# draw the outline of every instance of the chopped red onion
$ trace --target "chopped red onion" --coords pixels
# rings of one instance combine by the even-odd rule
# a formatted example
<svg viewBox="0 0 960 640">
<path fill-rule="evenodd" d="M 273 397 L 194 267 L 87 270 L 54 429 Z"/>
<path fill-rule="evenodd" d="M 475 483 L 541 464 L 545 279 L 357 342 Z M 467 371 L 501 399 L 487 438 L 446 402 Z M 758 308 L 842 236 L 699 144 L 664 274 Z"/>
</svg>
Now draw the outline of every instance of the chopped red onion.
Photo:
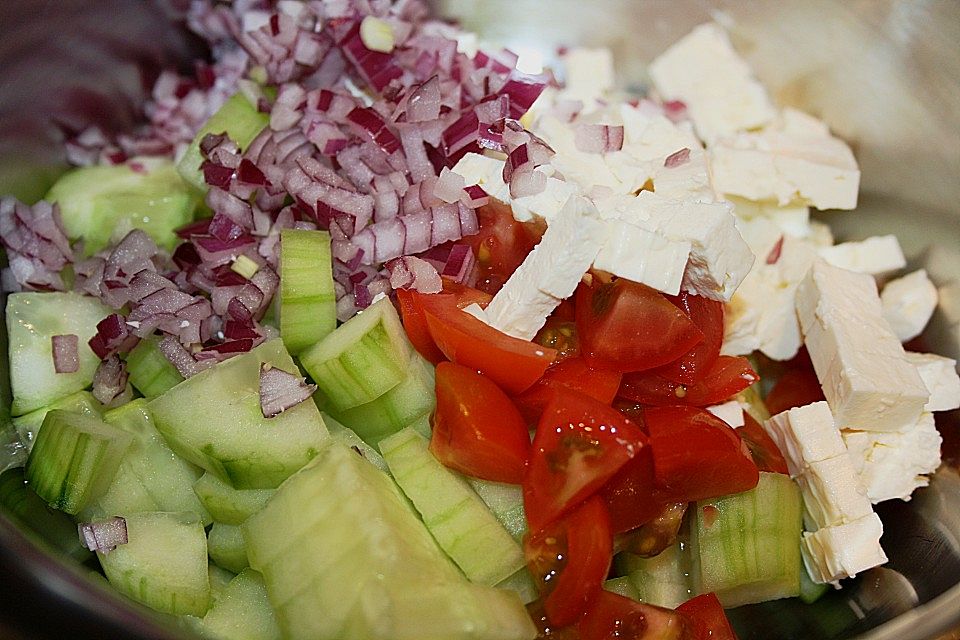
<svg viewBox="0 0 960 640">
<path fill-rule="evenodd" d="M 439 293 L 442 289 L 442 281 L 435 267 L 425 260 L 412 256 L 405 256 L 393 260 L 387 263 L 386 267 L 390 275 L 390 284 L 393 289 L 413 289 L 424 293 Z"/>
<path fill-rule="evenodd" d="M 446 203 L 452 203 L 457 202 L 463 198 L 465 186 L 465 179 L 444 166 L 434 186 L 433 193 L 436 197 Z"/>
<path fill-rule="evenodd" d="M 780 260 L 784 242 L 784 236 L 781 235 L 768 254 L 765 261 L 766 264 L 771 265 L 775 264 Z"/>
<path fill-rule="evenodd" d="M 478 185 L 471 185 L 466 187 L 465 186 L 466 197 L 463 202 L 471 208 L 478 208 L 487 204 L 488 204 L 490 199 L 487 193 Z"/>
<path fill-rule="evenodd" d="M 664 167 L 669 168 L 674 168 L 680 166 L 689 162 L 691 151 L 690 149 L 685 147 L 675 152 L 667 157 L 664 162 Z"/>
<path fill-rule="evenodd" d="M 40 290 L 64 290 L 65 286 L 60 274 L 64 267 L 73 261 L 73 254 L 62 224 L 58 205 L 41 201 L 30 207 L 11 197 L 1 197 L 0 202 L 0 240 L 6 249 L 11 272 L 22 288 Z"/>
<path fill-rule="evenodd" d="M 685 120 L 687 117 L 687 106 L 683 101 L 677 100 L 671 100 L 663 103 L 664 115 L 673 122 L 679 122 Z"/>
<path fill-rule="evenodd" d="M 115 516 L 107 520 L 103 521 L 78 524 L 78 533 L 82 543 L 88 550 L 100 553 L 105 555 L 112 551 L 118 546 L 128 543 L 128 533 L 125 519 L 120 516 Z"/>
<path fill-rule="evenodd" d="M 434 75 L 426 82 L 415 88 L 408 99 L 406 107 L 406 118 L 408 122 L 414 123 L 432 121 L 437 119 L 440 115 L 440 84 L 438 76 Z"/>
<path fill-rule="evenodd" d="M 259 386 L 260 403 L 262 414 L 265 418 L 272 418 L 308 399 L 316 391 L 316 385 L 306 384 L 303 378 L 274 367 L 266 363 L 261 363 L 260 369 Z"/>
<path fill-rule="evenodd" d="M 56 373 L 76 373 L 79 369 L 79 365 L 78 336 L 74 334 L 66 334 L 64 335 L 55 335 L 51 337 L 52 349 L 52 356 Z"/>
<path fill-rule="evenodd" d="M 545 190 L 547 182 L 547 177 L 544 173 L 534 170 L 519 172 L 515 172 L 509 184 L 510 194 L 512 198 L 517 198 L 537 195 Z"/>
<path fill-rule="evenodd" d="M 624 138 L 624 129 L 622 125 L 584 124 L 579 124 L 574 127 L 575 131 L 575 145 L 577 149 L 586 153 L 595 153 L 599 154 L 621 150 Z"/>
<path fill-rule="evenodd" d="M 198 373 L 206 367 L 197 361 L 183 346 L 174 336 L 165 336 L 160 341 L 158 346 L 163 355 L 170 361 L 184 378 L 188 378 Z"/>
<path fill-rule="evenodd" d="M 111 403 L 126 390 L 128 376 L 125 363 L 115 354 L 101 361 L 94 375 L 92 387 L 92 394 L 102 404 L 107 405 Z"/>
</svg>

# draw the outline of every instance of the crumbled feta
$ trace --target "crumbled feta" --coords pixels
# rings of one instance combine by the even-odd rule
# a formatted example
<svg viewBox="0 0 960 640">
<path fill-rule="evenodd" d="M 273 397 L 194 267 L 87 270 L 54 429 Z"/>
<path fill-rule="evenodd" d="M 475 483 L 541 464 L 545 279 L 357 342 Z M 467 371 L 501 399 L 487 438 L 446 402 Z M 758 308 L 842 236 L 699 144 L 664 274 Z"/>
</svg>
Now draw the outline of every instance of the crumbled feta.
<svg viewBox="0 0 960 640">
<path fill-rule="evenodd" d="M 762 126 L 774 118 L 774 110 L 764 89 L 754 77 L 748 65 L 738 56 L 724 30 L 716 24 L 705 24 L 696 28 L 653 61 L 648 70 L 658 92 L 664 100 L 683 100 L 700 137 L 709 143 L 719 137 Z"/>
<path fill-rule="evenodd" d="M 736 399 L 720 404 L 706 407 L 706 410 L 724 422 L 732 428 L 738 428 L 744 426 L 744 410 L 742 405 Z"/>
<path fill-rule="evenodd" d="M 805 528 L 810 531 L 852 522 L 872 513 L 872 506 L 848 452 L 844 449 L 840 454 L 820 461 L 810 462 L 802 474 L 796 478 L 803 496 Z"/>
<path fill-rule="evenodd" d="M 804 533 L 801 544 L 801 550 L 804 563 L 810 577 L 817 583 L 831 583 L 835 585 L 842 579 L 853 576 L 870 568 L 887 563 L 887 558 L 880 544 L 883 528 L 882 522 L 874 512 L 862 518 L 850 523 L 823 528 L 813 533 Z"/>
<path fill-rule="evenodd" d="M 740 220 L 747 221 L 765 220 L 773 223 L 779 231 L 796 238 L 807 238 L 812 234 L 809 207 L 799 204 L 789 204 L 781 206 L 774 202 L 756 202 L 733 196 L 727 198 L 734 206 L 734 212 Z"/>
<path fill-rule="evenodd" d="M 692 245 L 686 241 L 670 241 L 654 232 L 632 223 L 621 220 L 611 220 L 606 222 L 607 228 L 607 238 L 594 262 L 594 268 L 640 283 L 675 296 L 679 291 Z"/>
<path fill-rule="evenodd" d="M 929 412 L 940 411 L 946 411 L 960 408 L 960 379 L 956 366 L 958 362 L 954 359 L 928 353 L 905 352 L 907 360 L 916 367 L 923 382 L 930 394 L 930 398 L 923 410 Z"/>
<path fill-rule="evenodd" d="M 938 298 L 937 290 L 924 269 L 920 269 L 900 278 L 887 282 L 881 293 L 881 301 L 884 317 L 901 342 L 905 342 L 919 335 L 926 326 L 936 309 Z"/>
<path fill-rule="evenodd" d="M 844 443 L 826 401 L 822 401 L 799 407 L 793 408 L 775 415 L 763 423 L 763 427 L 771 437 L 785 458 L 791 477 L 796 478 L 803 474 L 811 463 L 816 463 L 842 455 L 845 451 Z"/>
<path fill-rule="evenodd" d="M 607 48 L 572 48 L 563 55 L 562 61 L 565 72 L 564 86 L 558 98 L 564 100 L 578 100 L 583 103 L 585 111 L 589 112 L 612 90 L 615 84 L 614 64 L 612 52 Z"/>
<path fill-rule="evenodd" d="M 874 275 L 881 275 L 893 272 L 906 266 L 906 260 L 896 236 L 892 235 L 870 237 L 862 241 L 847 242 L 819 249 L 819 254 L 830 264 L 852 271 Z"/>
</svg>

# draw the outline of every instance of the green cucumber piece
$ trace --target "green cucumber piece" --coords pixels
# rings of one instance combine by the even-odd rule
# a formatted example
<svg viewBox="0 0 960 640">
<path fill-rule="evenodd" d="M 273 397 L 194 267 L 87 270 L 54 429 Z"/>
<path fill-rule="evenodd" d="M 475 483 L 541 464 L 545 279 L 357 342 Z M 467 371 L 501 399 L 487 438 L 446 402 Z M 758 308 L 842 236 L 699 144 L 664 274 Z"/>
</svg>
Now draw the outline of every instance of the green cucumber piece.
<svg viewBox="0 0 960 640">
<path fill-rule="evenodd" d="M 805 604 L 812 604 L 818 600 L 830 590 L 830 584 L 826 583 L 815 583 L 812 579 L 803 565 L 800 570 L 800 578 L 799 597 Z"/>
<path fill-rule="evenodd" d="M 640 595 L 630 578 L 625 576 L 615 578 L 606 580 L 603 585 L 603 589 L 634 600 L 640 601 Z"/>
<path fill-rule="evenodd" d="M 522 541 L 527 532 L 527 523 L 524 510 L 522 488 L 518 485 L 496 482 L 470 477 L 465 477 L 471 486 L 507 531 L 518 541 Z"/>
<path fill-rule="evenodd" d="M 404 380 L 379 397 L 365 404 L 343 411 L 335 413 L 337 419 L 356 433 L 366 442 L 373 446 L 377 446 L 381 440 L 401 430 L 424 416 L 428 416 L 436 407 L 435 384 L 435 374 L 433 365 L 417 353 L 412 353 Z"/>
<path fill-rule="evenodd" d="M 345 426 L 325 413 L 322 413 L 324 421 L 333 439 L 342 444 L 353 449 L 379 469 L 384 472 L 389 474 L 389 469 L 387 465 L 379 451 L 365 442 L 351 429 Z"/>
<path fill-rule="evenodd" d="M 105 518 L 120 513 L 128 514 L 151 511 L 195 512 L 206 526 L 213 518 L 192 489 L 201 472 L 198 468 L 173 453 L 157 430 L 147 407 L 147 401 L 141 398 L 105 413 L 102 420 L 132 435 L 133 440 L 122 461 L 115 477 L 107 491 L 84 510 L 83 517 L 88 520 Z"/>
<path fill-rule="evenodd" d="M 503 589 L 512 591 L 518 594 L 524 604 L 528 604 L 537 600 L 540 596 L 539 592 L 531 574 L 528 569 L 524 567 L 506 579 L 495 585 L 499 589 Z"/>
<path fill-rule="evenodd" d="M 239 527 L 218 522 L 213 524 L 208 534 L 207 542 L 209 558 L 217 565 L 234 573 L 240 573 L 249 566 L 244 538 Z"/>
<path fill-rule="evenodd" d="M 228 359 L 190 378 L 149 403 L 149 409 L 156 421 L 156 426 L 175 452 L 238 489 L 273 489 L 308 462 L 324 444 L 329 436 L 315 404 L 306 400 L 272 418 L 264 418 L 259 401 L 259 379 L 261 362 L 299 376 L 299 371 L 279 338 L 265 342 L 248 353 Z"/>
<path fill-rule="evenodd" d="M 211 592 L 211 603 L 215 603 L 221 596 L 228 584 L 232 581 L 236 574 L 216 565 L 214 562 L 208 562 L 208 574 Z"/>
<path fill-rule="evenodd" d="M 214 640 L 281 640 L 282 636 L 276 617 L 270 605 L 262 576 L 254 570 L 247 568 L 231 580 L 225 587 L 199 625 L 199 631 L 203 635 Z"/>
<path fill-rule="evenodd" d="M 691 547 L 699 593 L 715 592 L 723 605 L 728 608 L 761 601 L 797 596 L 800 588 L 800 538 L 802 530 L 802 501 L 799 487 L 786 475 L 762 472 L 757 487 L 747 492 L 696 503 L 691 528 Z"/>
<path fill-rule="evenodd" d="M 60 399 L 48 406 L 12 419 L 13 424 L 22 442 L 28 450 L 32 448 L 33 443 L 47 413 L 52 410 L 62 410 L 79 413 L 100 418 L 103 407 L 89 391 L 80 391 Z"/>
<path fill-rule="evenodd" d="M 81 543 L 74 520 L 62 512 L 50 508 L 26 483 L 23 468 L 13 468 L 0 475 L 0 503 L 5 513 L 12 517 L 21 525 L 34 533 L 58 552 L 80 563 L 86 562 L 93 554 Z"/>
<path fill-rule="evenodd" d="M 183 381 L 183 377 L 174 366 L 159 349 L 159 337 L 153 336 L 141 340 L 137 345 L 127 356 L 126 360 L 130 383 L 146 398 L 157 397 Z"/>
<path fill-rule="evenodd" d="M 381 451 L 395 480 L 420 513 L 424 523 L 442 548 L 454 561 L 471 581 L 492 586 L 508 578 L 526 565 L 522 548 L 491 512 L 462 475 L 442 465 L 428 449 L 429 442 L 413 429 L 405 429 L 381 442 Z"/>
<path fill-rule="evenodd" d="M 26 464 L 25 475 L 33 490 L 51 506 L 73 515 L 77 514 L 91 501 L 102 495 L 111 484 L 123 457 L 133 439 L 131 435 L 94 417 L 56 410 L 47 414 Z"/>
<path fill-rule="evenodd" d="M 214 474 L 208 472 L 203 474 L 193 485 L 193 490 L 212 517 L 215 522 L 231 525 L 239 525 L 251 515 L 262 509 L 271 496 L 276 492 L 272 489 L 254 489 L 238 490 L 223 481 Z"/>
<path fill-rule="evenodd" d="M 336 301 L 333 282 L 330 237 L 328 232 L 294 229 L 282 229 L 280 236 L 280 330 L 285 345 L 291 354 L 297 355 L 308 347 L 318 342 L 336 328 Z"/>
<path fill-rule="evenodd" d="M 191 221 L 199 198 L 179 176 L 172 162 L 158 157 L 140 157 L 119 165 L 100 165 L 76 168 L 62 175 L 45 196 L 45 200 L 58 203 L 65 231 L 70 240 L 83 240 L 83 256 L 90 256 L 119 241 L 133 229 L 142 229 L 163 249 L 171 251 L 177 241 L 175 230 Z"/>
<path fill-rule="evenodd" d="M 441 550 L 390 479 L 343 444 L 331 443 L 305 467 L 285 482 L 263 510 L 242 524 L 251 566 L 261 572 L 284 637 L 293 640 L 531 640 L 537 632 L 517 594 L 468 583 Z"/>
<path fill-rule="evenodd" d="M 690 576 L 690 559 L 688 553 L 678 541 L 654 557 L 646 558 L 625 552 L 617 556 L 617 569 L 626 574 L 636 593 L 633 599 L 650 604 L 672 609 L 694 596 Z"/>
<path fill-rule="evenodd" d="M 199 192 L 204 193 L 208 190 L 200 169 L 203 159 L 200 149 L 200 143 L 207 134 L 217 134 L 226 133 L 243 151 L 269 123 L 269 114 L 261 112 L 239 91 L 224 102 L 218 111 L 211 116 L 200 129 L 177 164 L 176 168 L 181 178 Z"/>
<path fill-rule="evenodd" d="M 13 394 L 12 415 L 19 416 L 51 405 L 58 400 L 83 389 L 90 384 L 100 360 L 86 344 L 96 332 L 96 325 L 113 311 L 94 298 L 74 293 L 46 292 L 22 292 L 7 296 L 6 317 L 9 341 L 10 380 Z M 79 368 L 74 373 L 56 373 L 52 353 L 52 336 L 72 334 L 78 336 Z"/>
<path fill-rule="evenodd" d="M 319 342 L 300 354 L 301 363 L 323 394 L 324 407 L 336 415 L 354 407 L 371 402 L 399 384 L 404 380 L 413 349 L 403 330 L 398 314 L 389 299 L 385 298 L 372 305 L 343 324 Z"/>
<path fill-rule="evenodd" d="M 112 586 L 127 597 L 156 610 L 167 614 L 204 616 L 210 603 L 210 590 L 206 538 L 203 524 L 194 513 L 147 512 L 136 514 L 121 514 L 126 521 L 128 542 L 107 553 L 97 553 L 104 572 Z"/>
</svg>

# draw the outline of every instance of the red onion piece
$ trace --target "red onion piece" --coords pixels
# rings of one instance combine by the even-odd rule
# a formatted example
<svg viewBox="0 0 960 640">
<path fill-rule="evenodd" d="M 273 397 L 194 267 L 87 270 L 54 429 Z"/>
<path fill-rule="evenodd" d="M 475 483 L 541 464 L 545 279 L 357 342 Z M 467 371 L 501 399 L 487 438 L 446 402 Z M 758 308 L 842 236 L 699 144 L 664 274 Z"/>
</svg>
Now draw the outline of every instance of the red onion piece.
<svg viewBox="0 0 960 640">
<path fill-rule="evenodd" d="M 623 145 L 624 133 L 623 126 L 617 125 L 589 124 L 577 124 L 575 128 L 575 145 L 577 149 L 586 153 L 595 153 L 599 154 L 621 150 Z"/>
<path fill-rule="evenodd" d="M 78 335 L 73 334 L 67 334 L 63 335 L 55 335 L 51 337 L 52 349 L 52 356 L 56 373 L 76 373 L 79 369 Z"/>
<path fill-rule="evenodd" d="M 453 203 L 461 200 L 464 194 L 465 185 L 465 181 L 463 177 L 447 168 L 445 166 L 434 186 L 433 193 L 436 197 L 446 203 Z"/>
<path fill-rule="evenodd" d="M 414 89 L 407 102 L 406 111 L 407 121 L 412 123 L 432 121 L 437 119 L 440 115 L 440 84 L 438 76 L 435 75 L 426 82 Z"/>
<path fill-rule="evenodd" d="M 105 555 L 120 545 L 128 544 L 128 533 L 125 519 L 119 516 L 115 516 L 107 520 L 103 521 L 78 524 L 78 531 L 82 544 L 88 549 Z"/>
<path fill-rule="evenodd" d="M 272 418 L 308 399 L 316 391 L 316 385 L 306 384 L 303 378 L 274 367 L 266 363 L 261 363 L 259 381 L 259 392 L 262 415 L 266 418 Z"/>
<path fill-rule="evenodd" d="M 680 166 L 689 162 L 691 150 L 686 147 L 675 152 L 667 157 L 664 162 L 664 167 L 669 168 L 674 168 Z"/>
<path fill-rule="evenodd" d="M 117 355 L 112 355 L 102 361 L 95 372 L 92 387 L 92 394 L 102 404 L 107 405 L 111 403 L 126 390 L 128 376 L 125 364 Z"/>
<path fill-rule="evenodd" d="M 779 260 L 781 256 L 784 242 L 784 236 L 781 235 L 768 254 L 765 260 L 765 264 L 771 265 L 776 264 Z"/>
<path fill-rule="evenodd" d="M 390 261 L 386 266 L 390 274 L 390 285 L 394 288 L 414 289 L 423 293 L 439 293 L 442 289 L 442 281 L 435 267 L 425 260 L 412 256 L 406 256 Z"/>
</svg>

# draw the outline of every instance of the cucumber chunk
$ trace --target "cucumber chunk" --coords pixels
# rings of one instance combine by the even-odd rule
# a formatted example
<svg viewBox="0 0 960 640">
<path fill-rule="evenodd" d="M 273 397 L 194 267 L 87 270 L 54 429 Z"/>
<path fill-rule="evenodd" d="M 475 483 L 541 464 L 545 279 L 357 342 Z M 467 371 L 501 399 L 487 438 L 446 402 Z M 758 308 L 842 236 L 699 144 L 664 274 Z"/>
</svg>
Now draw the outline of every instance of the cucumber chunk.
<svg viewBox="0 0 960 640">
<path fill-rule="evenodd" d="M 284 637 L 293 640 L 530 640 L 537 632 L 517 594 L 469 583 L 446 557 L 390 479 L 350 449 L 332 442 L 310 464 L 285 482 L 263 510 L 242 524 L 251 566 L 261 572 Z"/>
<path fill-rule="evenodd" d="M 92 500 L 102 495 L 111 484 L 123 457 L 133 439 L 131 435 L 94 417 L 56 410 L 47 414 L 26 464 L 25 477 L 35 492 L 51 506 L 73 515 L 77 514 Z"/>
<path fill-rule="evenodd" d="M 325 413 L 322 413 L 325 422 L 332 438 L 336 441 L 355 450 L 362 456 L 383 472 L 389 473 L 389 469 L 387 465 L 379 451 L 365 442 L 353 431 Z"/>
<path fill-rule="evenodd" d="M 518 485 L 490 481 L 477 478 L 465 477 L 471 486 L 502 525 L 517 541 L 521 543 L 528 530 L 523 503 L 522 487 Z"/>
<path fill-rule="evenodd" d="M 177 164 L 176 168 L 181 178 L 202 194 L 208 190 L 200 169 L 203 159 L 200 149 L 200 143 L 207 134 L 217 134 L 226 133 L 243 151 L 269 122 L 269 114 L 260 112 L 242 93 L 238 92 L 229 98 L 217 112 L 211 116 L 198 132 Z"/>
<path fill-rule="evenodd" d="M 376 399 L 404 380 L 413 349 L 405 334 L 396 311 L 389 299 L 382 299 L 352 318 L 300 355 L 300 361 L 323 394 L 324 405 L 335 415 Z"/>
<path fill-rule="evenodd" d="M 214 521 L 230 525 L 239 525 L 251 515 L 262 509 L 271 496 L 276 492 L 272 489 L 254 489 L 238 490 L 223 481 L 214 474 L 208 472 L 203 474 L 193 485 L 193 490 L 212 517 Z"/>
<path fill-rule="evenodd" d="M 818 600 L 830 590 L 830 583 L 817 583 L 812 580 L 804 565 L 800 570 L 800 580 L 799 597 L 805 604 L 812 604 Z"/>
<path fill-rule="evenodd" d="M 103 407 L 89 391 L 80 391 L 60 399 L 48 406 L 12 419 L 13 424 L 21 441 L 28 450 L 32 448 L 33 443 L 47 413 L 52 410 L 61 410 L 79 413 L 100 418 Z"/>
<path fill-rule="evenodd" d="M 270 605 L 262 576 L 257 572 L 248 568 L 232 579 L 225 587 L 199 625 L 199 631 L 203 635 L 214 640 L 281 640 L 282 636 L 276 617 Z"/>
<path fill-rule="evenodd" d="M 694 596 L 690 575 L 691 563 L 689 552 L 676 542 L 657 555 L 647 558 L 624 552 L 617 556 L 617 568 L 626 575 L 636 593 L 633 598 L 639 601 L 672 609 Z"/>
<path fill-rule="evenodd" d="M 376 447 L 382 439 L 391 435 L 410 425 L 418 419 L 431 413 L 436 406 L 435 383 L 435 374 L 433 365 L 417 353 L 412 353 L 405 377 L 400 383 L 379 397 L 367 403 L 335 414 L 337 419 L 352 430 L 370 445 Z"/>
<path fill-rule="evenodd" d="M 309 461 L 329 437 L 317 407 L 310 401 L 301 402 L 273 418 L 263 418 L 259 400 L 259 379 L 261 362 L 300 376 L 299 371 L 279 338 L 264 343 L 250 352 L 227 360 L 190 378 L 149 403 L 149 408 L 156 421 L 156 426 L 175 452 L 238 489 L 273 489 Z"/>
<path fill-rule="evenodd" d="M 512 591 L 518 594 L 524 604 L 528 604 L 537 600 L 540 596 L 539 592 L 531 574 L 528 569 L 524 567 L 506 579 L 495 585 L 499 589 L 503 589 Z"/>
<path fill-rule="evenodd" d="M 97 554 L 103 569 L 111 585 L 127 597 L 156 610 L 167 614 L 204 616 L 210 603 L 210 590 L 206 538 L 202 522 L 192 513 L 148 512 L 121 516 L 126 520 L 128 543 L 119 546 L 111 552 Z"/>
<path fill-rule="evenodd" d="M 6 316 L 9 341 L 10 378 L 13 395 L 11 415 L 19 416 L 50 405 L 62 398 L 88 386 L 100 361 L 87 344 L 96 331 L 96 324 L 113 311 L 95 299 L 74 293 L 46 292 L 25 292 L 10 294 L 7 299 Z M 79 368 L 74 373 L 57 373 L 54 366 L 51 340 L 54 335 L 78 335 Z"/>
<path fill-rule="evenodd" d="M 84 510 L 83 519 L 100 519 L 120 513 L 128 514 L 151 511 L 190 512 L 197 514 L 205 525 L 212 522 L 212 517 L 192 489 L 201 472 L 198 468 L 173 453 L 157 430 L 144 399 L 138 399 L 103 414 L 104 421 L 119 428 L 133 436 L 133 441 L 125 454 L 115 477 L 107 491 Z"/>
<path fill-rule="evenodd" d="M 281 232 L 280 259 L 280 329 L 284 343 L 291 354 L 297 355 L 308 347 L 318 342 L 336 328 L 336 301 L 333 282 L 330 237 L 328 232 L 284 228 Z"/>
<path fill-rule="evenodd" d="M 723 605 L 729 608 L 751 603 L 796 596 L 800 589 L 800 538 L 802 530 L 802 502 L 799 488 L 787 475 L 762 472 L 757 487 L 746 492 L 697 503 L 693 514 L 691 538 L 694 567 L 700 593 L 715 592 Z"/>
<path fill-rule="evenodd" d="M 119 241 L 133 229 L 143 229 L 162 249 L 172 250 L 177 241 L 174 231 L 192 220 L 198 197 L 179 176 L 172 162 L 163 158 L 141 157 L 119 165 L 100 165 L 76 168 L 66 173 L 52 186 L 45 199 L 59 204 L 64 228 L 70 240 L 83 240 L 83 256 L 90 256 Z"/>
<path fill-rule="evenodd" d="M 627 575 L 615 578 L 606 580 L 603 585 L 603 589 L 634 600 L 640 600 L 638 591 Z"/>
<path fill-rule="evenodd" d="M 245 543 L 240 527 L 221 523 L 214 523 L 209 532 L 207 540 L 208 554 L 211 560 L 219 566 L 234 573 L 240 573 L 249 566 Z"/>
<path fill-rule="evenodd" d="M 405 429 L 381 442 L 381 451 L 397 483 L 418 510 L 425 524 L 442 549 L 449 555 L 471 581 L 492 586 L 508 578 L 525 566 L 524 554 L 519 544 L 503 527 L 462 476 L 441 464 L 428 449 L 429 442 L 413 429 Z"/>
<path fill-rule="evenodd" d="M 130 383 L 146 398 L 152 398 L 161 395 L 176 385 L 183 381 L 183 377 L 174 366 L 159 349 L 159 337 L 153 336 L 141 340 L 137 345 L 127 356 L 126 360 Z"/>
<path fill-rule="evenodd" d="M 211 603 L 215 603 L 220 597 L 227 586 L 237 575 L 218 566 L 212 562 L 208 562 L 208 574 L 211 592 Z"/>
</svg>

